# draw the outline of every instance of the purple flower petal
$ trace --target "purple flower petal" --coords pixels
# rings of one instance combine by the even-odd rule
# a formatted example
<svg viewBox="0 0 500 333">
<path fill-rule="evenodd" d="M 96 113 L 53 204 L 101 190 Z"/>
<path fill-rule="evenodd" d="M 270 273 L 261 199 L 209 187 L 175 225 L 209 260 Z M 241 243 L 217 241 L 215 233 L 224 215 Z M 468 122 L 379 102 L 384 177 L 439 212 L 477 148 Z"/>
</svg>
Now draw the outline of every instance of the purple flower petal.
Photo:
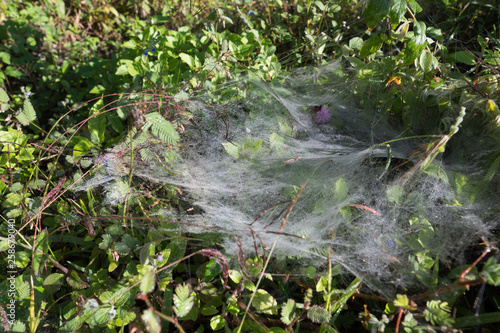
<svg viewBox="0 0 500 333">
<path fill-rule="evenodd" d="M 316 121 L 319 123 L 325 123 L 332 117 L 328 108 L 324 106 L 322 106 L 320 110 L 316 114 Z"/>
</svg>

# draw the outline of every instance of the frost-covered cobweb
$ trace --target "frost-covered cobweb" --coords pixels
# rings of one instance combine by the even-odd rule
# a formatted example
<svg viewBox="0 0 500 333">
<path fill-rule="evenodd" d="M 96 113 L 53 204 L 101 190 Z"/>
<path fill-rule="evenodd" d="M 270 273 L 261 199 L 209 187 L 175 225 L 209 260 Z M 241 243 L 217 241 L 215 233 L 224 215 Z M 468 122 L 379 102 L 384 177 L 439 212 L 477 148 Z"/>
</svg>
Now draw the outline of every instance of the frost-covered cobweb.
<svg viewBox="0 0 500 333">
<path fill-rule="evenodd" d="M 273 83 L 265 83 L 257 77 L 239 80 L 194 96 L 183 105 L 193 116 L 192 123 L 181 136 L 181 158 L 169 163 L 170 173 L 154 159 L 137 169 L 138 176 L 178 186 L 193 208 L 190 213 L 164 212 L 165 217 L 174 215 L 188 233 L 222 233 L 226 235 L 223 245 L 228 253 L 266 253 L 277 239 L 276 254 L 297 258 L 303 264 L 325 265 L 328 247 L 332 250 L 332 259 L 380 293 L 388 295 L 399 289 L 414 286 L 432 275 L 421 270 L 427 257 L 438 258 L 442 262 L 461 260 L 465 248 L 487 234 L 492 226 L 484 223 L 479 215 L 489 203 L 459 202 L 451 182 L 457 174 L 466 175 L 469 170 L 476 170 L 479 163 L 454 165 L 453 160 L 437 162 L 433 172 L 408 174 L 412 162 L 395 169 L 397 165 L 407 161 L 406 156 L 421 145 L 435 139 L 404 139 L 414 134 L 390 125 L 387 115 L 371 105 L 362 105 L 350 90 L 349 81 L 341 78 L 336 64 L 312 71 L 302 70 Z M 306 184 L 281 232 L 283 217 L 303 184 Z M 386 141 L 395 140 L 390 143 L 390 163 Z M 109 169 L 103 168 L 104 172 L 95 177 L 104 177 Z M 80 188 L 88 188 L 100 182 L 96 181 Z"/>
</svg>

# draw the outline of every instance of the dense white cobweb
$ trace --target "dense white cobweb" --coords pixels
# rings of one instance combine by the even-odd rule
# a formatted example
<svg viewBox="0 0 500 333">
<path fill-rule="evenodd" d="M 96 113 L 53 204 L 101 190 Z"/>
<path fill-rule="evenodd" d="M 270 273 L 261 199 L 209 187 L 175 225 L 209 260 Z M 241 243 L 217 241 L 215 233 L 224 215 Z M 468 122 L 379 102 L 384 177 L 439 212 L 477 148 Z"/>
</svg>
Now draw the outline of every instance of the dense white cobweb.
<svg viewBox="0 0 500 333">
<path fill-rule="evenodd" d="M 170 174 L 153 159 L 146 162 L 138 160 L 136 176 L 179 186 L 183 194 L 194 208 L 190 213 L 175 213 L 177 221 L 184 222 L 184 232 L 194 233 L 219 232 L 227 235 L 223 244 L 229 254 L 241 251 L 248 253 L 267 252 L 277 238 L 276 252 L 309 264 L 325 265 L 326 249 L 331 248 L 333 262 L 340 264 L 353 274 L 364 279 L 365 283 L 382 294 L 390 294 L 400 288 L 416 285 L 426 273 L 414 274 L 415 262 L 427 256 L 446 262 L 452 258 L 460 260 L 463 250 L 482 235 L 488 233 L 488 228 L 478 216 L 479 204 L 459 204 L 445 174 L 456 166 L 439 161 L 438 176 L 417 172 L 410 177 L 404 173 L 412 164 L 392 170 L 394 166 L 405 161 L 405 156 L 420 145 L 431 140 L 402 140 L 391 143 L 392 165 L 387 169 L 388 147 L 382 142 L 411 135 L 389 125 L 387 116 L 370 106 L 361 108 L 345 82 L 339 78 L 335 65 L 313 72 L 303 71 L 275 83 L 265 83 L 257 78 L 231 82 L 214 91 L 199 94 L 183 106 L 194 115 L 193 122 L 182 135 L 182 157 L 169 163 Z M 103 172 L 79 188 L 84 189 L 103 183 L 113 176 L 103 167 Z M 288 206 L 305 182 L 304 190 L 298 199 L 280 235 L 277 236 Z M 331 117 L 325 122 L 315 113 L 327 111 Z"/>
</svg>

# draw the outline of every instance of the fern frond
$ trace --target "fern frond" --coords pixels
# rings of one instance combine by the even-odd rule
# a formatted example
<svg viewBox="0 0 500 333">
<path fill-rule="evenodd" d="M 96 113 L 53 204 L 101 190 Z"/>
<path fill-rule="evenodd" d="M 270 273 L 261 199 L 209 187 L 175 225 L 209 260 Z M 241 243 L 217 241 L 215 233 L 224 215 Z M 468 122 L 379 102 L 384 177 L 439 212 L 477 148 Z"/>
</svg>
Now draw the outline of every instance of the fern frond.
<svg viewBox="0 0 500 333">
<path fill-rule="evenodd" d="M 191 310 L 194 305 L 194 294 L 188 284 L 183 284 L 176 287 L 175 294 L 173 298 L 174 302 L 174 306 L 173 309 L 175 313 L 176 313 L 178 317 L 183 317 L 187 315 Z"/>
<path fill-rule="evenodd" d="M 433 300 L 427 302 L 427 309 L 424 310 L 424 315 L 426 320 L 430 322 L 434 325 L 447 326 L 449 327 L 453 325 L 454 321 L 450 314 L 451 310 L 447 302 L 443 302 L 439 300 Z"/>
<path fill-rule="evenodd" d="M 313 306 L 308 309 L 307 317 L 313 322 L 316 323 L 327 323 L 329 322 L 331 318 L 331 314 L 324 308 L 320 306 L 316 305 Z"/>
<path fill-rule="evenodd" d="M 168 144 L 174 144 L 178 142 L 180 138 L 174 127 L 170 122 L 166 120 L 157 112 L 153 112 L 145 115 L 146 121 L 147 121 L 145 126 L 147 130 L 150 126 L 152 134 L 158 137 L 162 141 Z"/>
</svg>

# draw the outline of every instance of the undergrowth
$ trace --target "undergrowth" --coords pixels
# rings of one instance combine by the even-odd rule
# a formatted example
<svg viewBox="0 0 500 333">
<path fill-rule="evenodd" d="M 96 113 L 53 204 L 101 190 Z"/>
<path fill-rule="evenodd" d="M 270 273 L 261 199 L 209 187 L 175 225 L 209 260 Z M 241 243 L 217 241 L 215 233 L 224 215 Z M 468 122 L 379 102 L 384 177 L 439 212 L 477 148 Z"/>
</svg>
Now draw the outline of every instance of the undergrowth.
<svg viewBox="0 0 500 333">
<path fill-rule="evenodd" d="M 213 331 L 430 332 L 494 327 L 499 321 L 498 205 L 496 198 L 500 160 L 498 92 L 498 7 L 460 1 L 427 2 L 394 0 L 320 2 L 304 1 L 231 4 L 213 1 L 160 3 L 120 1 L 115 3 L 59 1 L 17 2 L 1 1 L 0 87 L 0 189 L 2 196 L 1 248 L 4 270 L 0 296 L 0 314 L 3 331 L 26 332 L 127 331 Z"/>
</svg>

